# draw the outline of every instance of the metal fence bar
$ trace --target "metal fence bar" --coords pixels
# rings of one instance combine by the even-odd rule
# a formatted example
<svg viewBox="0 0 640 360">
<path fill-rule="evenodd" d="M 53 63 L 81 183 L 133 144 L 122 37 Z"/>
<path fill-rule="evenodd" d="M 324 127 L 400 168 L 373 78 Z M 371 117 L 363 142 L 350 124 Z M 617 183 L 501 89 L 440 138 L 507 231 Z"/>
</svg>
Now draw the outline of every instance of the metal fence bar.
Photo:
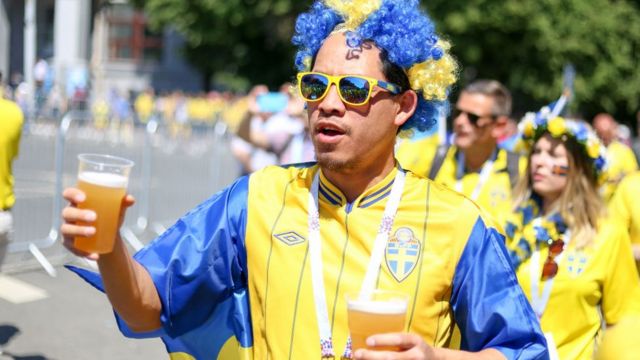
<svg viewBox="0 0 640 360">
<path fill-rule="evenodd" d="M 157 116 L 150 119 L 145 128 L 132 128 L 130 133 L 122 132 L 123 127 L 94 128 L 91 121 L 92 116 L 88 111 L 74 110 L 63 115 L 56 126 L 35 128 L 28 140 L 29 148 L 41 152 L 32 152 L 25 149 L 18 169 L 21 199 L 17 207 L 20 241 L 9 242 L 6 255 L 13 255 L 13 265 L 24 264 L 22 253 L 32 256 L 34 264 L 46 270 L 51 276 L 55 276 L 55 269 L 50 264 L 59 261 L 60 255 L 66 258 L 71 255 L 59 245 L 59 228 L 62 222 L 60 214 L 65 202 L 62 196 L 63 188 L 75 181 L 75 171 L 71 160 L 75 154 L 88 151 L 101 152 L 115 152 L 115 155 L 127 157 L 136 161 L 137 175 L 134 182 L 129 183 L 129 191 L 136 196 L 137 202 L 133 217 L 126 220 L 121 229 L 122 239 L 136 251 L 149 241 L 165 231 L 168 226 L 190 209 L 232 181 L 238 175 L 234 170 L 238 166 L 228 150 L 228 129 L 224 121 L 213 122 L 193 133 L 185 132 L 174 133 L 170 123 Z M 33 214 L 37 215 L 33 225 L 29 222 Z"/>
<path fill-rule="evenodd" d="M 73 120 L 77 118 L 89 118 L 90 114 L 80 111 L 70 111 L 63 116 L 56 136 L 55 157 L 55 182 L 54 199 L 52 209 L 52 224 L 48 236 L 43 239 L 26 242 L 14 242 L 9 244 L 7 252 L 12 253 L 29 251 L 36 259 L 49 275 L 55 277 L 57 273 L 51 264 L 40 250 L 40 249 L 49 247 L 55 244 L 59 236 L 59 230 L 61 223 L 60 212 L 62 208 L 62 197 L 63 181 L 64 151 L 66 139 L 66 135 Z"/>
<path fill-rule="evenodd" d="M 144 247 L 144 244 L 135 233 L 141 234 L 146 230 L 149 222 L 149 202 L 151 185 L 152 169 L 152 139 L 158 128 L 158 120 L 157 115 L 153 115 L 150 119 L 145 129 L 145 140 L 143 149 L 141 165 L 142 169 L 141 192 L 140 196 L 138 218 L 136 219 L 134 229 L 128 226 L 123 225 L 120 232 L 124 240 L 137 252 Z"/>
<path fill-rule="evenodd" d="M 156 114 L 147 123 L 145 135 L 145 145 L 143 149 L 142 160 L 142 191 L 139 204 L 139 213 L 136 222 L 137 230 L 140 232 L 146 230 L 149 222 L 149 194 L 151 186 L 152 164 L 152 137 L 156 134 L 158 127 L 158 119 Z"/>
</svg>

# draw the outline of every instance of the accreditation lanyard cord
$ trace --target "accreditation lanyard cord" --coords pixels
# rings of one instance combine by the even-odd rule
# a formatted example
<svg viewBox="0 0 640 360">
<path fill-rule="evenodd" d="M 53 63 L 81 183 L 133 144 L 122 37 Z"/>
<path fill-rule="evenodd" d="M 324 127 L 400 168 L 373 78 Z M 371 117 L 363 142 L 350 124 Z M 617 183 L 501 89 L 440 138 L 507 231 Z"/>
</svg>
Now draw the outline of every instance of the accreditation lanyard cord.
<svg viewBox="0 0 640 360">
<path fill-rule="evenodd" d="M 331 328 L 329 320 L 323 277 L 323 271 L 318 204 L 319 178 L 319 170 L 314 177 L 309 198 L 308 227 L 312 282 L 316 315 L 319 331 L 322 358 L 331 358 L 335 357 L 332 339 Z M 405 172 L 399 168 L 396 175 L 383 215 L 373 247 L 372 253 L 361 291 L 360 296 L 367 295 L 374 288 L 384 254 L 385 249 L 403 191 L 405 180 Z M 351 342 L 349 338 L 345 347 L 343 358 L 351 359 Z"/>
<path fill-rule="evenodd" d="M 480 173 L 478 181 L 475 188 L 470 196 L 470 199 L 475 201 L 478 197 L 482 188 L 488 179 L 493 168 L 494 163 L 493 156 L 492 156 L 491 160 L 486 161 L 483 166 Z M 462 180 L 464 172 L 462 174 L 458 175 L 456 180 L 455 189 L 458 192 L 462 193 L 463 188 L 462 184 Z M 464 165 L 464 158 L 462 153 L 458 158 L 459 160 L 457 164 L 458 169 L 463 169 Z"/>
<path fill-rule="evenodd" d="M 533 253 L 530 260 L 530 274 L 532 307 L 538 317 L 541 318 L 545 310 L 549 300 L 555 276 L 549 279 L 542 281 L 543 285 L 542 294 L 539 293 L 539 286 L 541 274 L 540 255 L 540 250 L 536 244 L 536 249 Z M 570 231 L 567 230 L 563 237 L 565 251 L 557 255 L 554 259 L 558 267 L 568 246 L 571 239 Z M 536 221 L 540 222 L 541 218 L 534 220 L 534 226 L 536 225 Z"/>
</svg>

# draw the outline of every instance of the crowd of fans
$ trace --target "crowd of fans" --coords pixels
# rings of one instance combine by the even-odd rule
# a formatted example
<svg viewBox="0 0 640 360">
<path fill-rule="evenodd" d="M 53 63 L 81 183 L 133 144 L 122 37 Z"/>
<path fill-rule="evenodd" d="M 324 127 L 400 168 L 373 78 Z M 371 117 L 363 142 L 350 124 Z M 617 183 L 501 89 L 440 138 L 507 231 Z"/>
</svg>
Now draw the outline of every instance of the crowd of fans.
<svg viewBox="0 0 640 360">
<path fill-rule="evenodd" d="M 461 192 L 479 204 L 504 231 L 516 274 L 540 319 L 542 327 L 560 358 L 584 358 L 604 325 L 620 323 L 627 308 L 640 307 L 633 292 L 627 294 L 627 286 L 638 280 L 636 271 L 640 271 L 640 207 L 633 197 L 640 192 L 640 137 L 633 138 L 628 127 L 619 124 L 610 114 L 602 113 L 591 119 L 560 117 L 562 107 L 556 103 L 528 115 L 520 121 L 511 115 L 511 95 L 503 85 L 493 80 L 481 80 L 467 86 L 452 107 L 452 132 L 444 137 L 433 134 L 415 133 L 399 142 L 395 154 L 404 168 Z M 231 135 L 230 150 L 241 166 L 239 173 L 249 174 L 270 165 L 309 162 L 315 159 L 313 144 L 310 138 L 305 104 L 294 85 L 285 82 L 276 92 L 258 84 L 246 95 L 216 92 L 189 96 L 179 91 L 157 94 L 150 88 L 134 95 L 113 90 L 104 98 L 94 100 L 86 107 L 92 112 L 93 126 L 99 130 L 122 124 L 144 126 L 155 116 L 174 138 L 188 139 L 191 133 L 219 122 L 224 123 Z M 36 99 L 36 117 L 46 113 L 57 114 L 72 105 L 50 105 L 58 99 L 51 89 L 46 96 Z M 26 106 L 19 86 L 15 88 L 2 87 L 2 96 L 14 100 L 22 107 Z M 544 258 L 541 284 L 528 275 L 540 271 L 540 257 Z M 540 298 L 538 286 L 548 287 L 558 276 L 553 289 Z M 563 317 L 568 313 L 575 314 L 570 327 Z M 596 133 L 599 142 L 587 136 Z M 633 265 L 629 254 L 633 254 L 637 269 Z M 637 120 L 640 127 L 640 111 Z"/>
</svg>

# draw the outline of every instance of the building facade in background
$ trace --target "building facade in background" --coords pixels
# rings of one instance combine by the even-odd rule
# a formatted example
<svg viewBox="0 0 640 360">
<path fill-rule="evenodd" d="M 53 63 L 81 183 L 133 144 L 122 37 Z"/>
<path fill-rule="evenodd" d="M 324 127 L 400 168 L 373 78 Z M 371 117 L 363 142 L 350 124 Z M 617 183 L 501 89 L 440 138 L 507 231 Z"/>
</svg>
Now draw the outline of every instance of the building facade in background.
<svg viewBox="0 0 640 360">
<path fill-rule="evenodd" d="M 159 92 L 179 89 L 189 92 L 201 91 L 203 85 L 202 76 L 181 57 L 182 38 L 168 27 L 156 33 L 149 29 L 145 15 L 135 9 L 124 0 L 0 0 L 0 68 L 6 81 L 15 88 L 22 82 L 32 82 L 24 87 L 35 97 L 41 92 L 55 91 L 66 100 L 72 97 L 101 98 L 106 96 L 112 91 L 137 93 L 151 87 Z M 31 45 L 34 49 L 33 56 L 28 50 Z M 39 79 L 46 72 L 45 80 Z"/>
</svg>

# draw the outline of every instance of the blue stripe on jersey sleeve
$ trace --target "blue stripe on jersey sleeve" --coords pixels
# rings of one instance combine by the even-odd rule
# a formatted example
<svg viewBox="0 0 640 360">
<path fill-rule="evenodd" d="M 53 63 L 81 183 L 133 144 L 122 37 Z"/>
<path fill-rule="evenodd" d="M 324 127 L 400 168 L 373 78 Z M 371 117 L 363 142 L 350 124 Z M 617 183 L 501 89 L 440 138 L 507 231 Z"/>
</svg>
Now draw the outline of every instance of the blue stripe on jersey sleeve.
<svg viewBox="0 0 640 360">
<path fill-rule="evenodd" d="M 548 359 L 545 340 L 535 315 L 520 287 L 508 257 L 504 242 L 504 237 L 495 229 L 486 227 L 480 216 L 472 231 L 456 268 L 453 283 L 451 302 L 456 322 L 460 329 L 462 337 L 461 350 L 477 351 L 488 348 L 497 349 L 509 359 Z"/>
<path fill-rule="evenodd" d="M 216 310 L 216 306 L 233 296 L 235 290 L 244 289 L 247 285 L 247 273 L 245 243 L 245 236 L 247 213 L 248 177 L 243 177 L 227 188 L 216 194 L 189 212 L 157 239 L 134 256 L 150 273 L 162 302 L 161 322 L 168 335 L 174 337 L 185 333 L 199 326 Z"/>
<path fill-rule="evenodd" d="M 161 337 L 169 353 L 184 352 L 198 359 L 215 358 L 229 338 L 235 337 L 242 348 L 250 348 L 253 343 L 248 298 L 245 241 L 248 177 L 238 180 L 231 186 L 215 195 L 188 213 L 157 239 L 134 256 L 150 273 L 160 297 L 163 308 L 161 316 L 162 328 L 149 332 L 133 332 L 116 313 L 118 327 L 125 336 L 135 338 Z M 104 291 L 102 280 L 98 274 L 72 266 L 67 267 L 100 291 Z"/>
</svg>

